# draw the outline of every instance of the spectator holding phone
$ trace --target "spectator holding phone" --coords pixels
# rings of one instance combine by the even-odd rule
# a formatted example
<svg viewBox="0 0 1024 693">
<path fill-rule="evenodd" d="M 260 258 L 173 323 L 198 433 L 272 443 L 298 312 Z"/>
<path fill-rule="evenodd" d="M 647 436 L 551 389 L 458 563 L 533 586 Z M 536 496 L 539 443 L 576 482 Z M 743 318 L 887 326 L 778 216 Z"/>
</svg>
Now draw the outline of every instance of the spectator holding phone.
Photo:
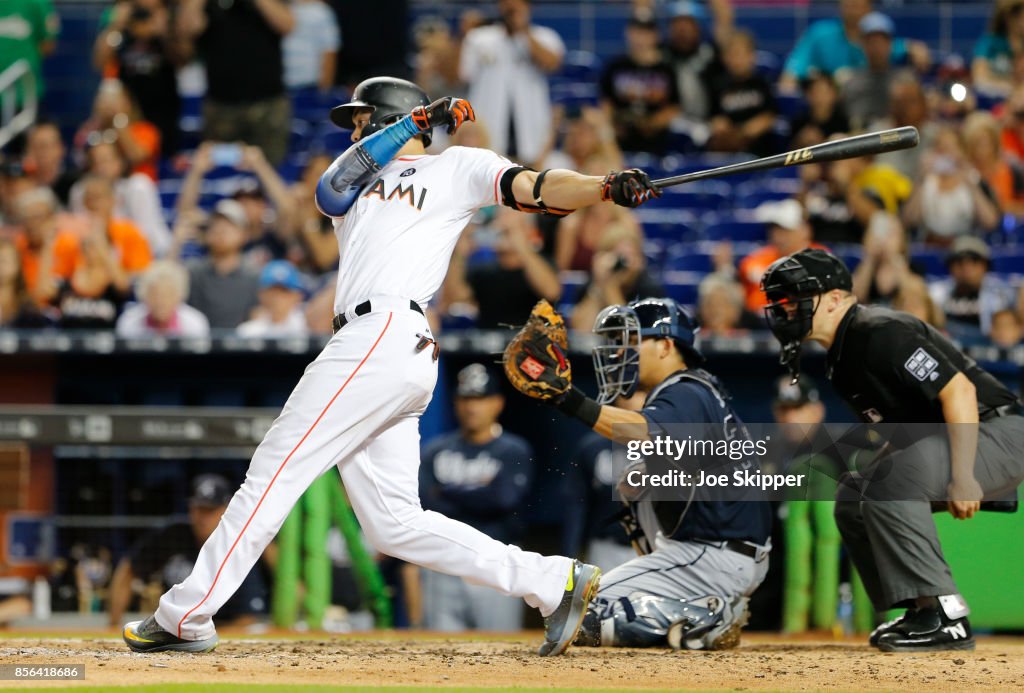
<svg viewBox="0 0 1024 693">
<path fill-rule="evenodd" d="M 93 105 L 92 115 L 78 130 L 74 137 L 74 153 L 79 165 L 84 165 L 86 147 L 102 142 L 115 143 L 129 161 L 134 172 L 144 173 L 154 180 L 158 177 L 157 166 L 161 150 L 159 130 L 151 123 L 142 119 L 132 98 L 118 79 L 107 78 L 101 82 Z"/>
<path fill-rule="evenodd" d="M 203 107 L 204 138 L 223 142 L 240 141 L 260 147 L 266 158 L 275 166 L 285 159 L 290 131 L 291 106 L 283 81 L 282 40 L 295 26 L 295 17 L 288 4 L 282 0 L 247 0 L 235 2 L 220 2 L 216 0 L 180 0 L 177 27 L 183 37 L 193 43 L 205 67 L 208 88 Z"/>
</svg>

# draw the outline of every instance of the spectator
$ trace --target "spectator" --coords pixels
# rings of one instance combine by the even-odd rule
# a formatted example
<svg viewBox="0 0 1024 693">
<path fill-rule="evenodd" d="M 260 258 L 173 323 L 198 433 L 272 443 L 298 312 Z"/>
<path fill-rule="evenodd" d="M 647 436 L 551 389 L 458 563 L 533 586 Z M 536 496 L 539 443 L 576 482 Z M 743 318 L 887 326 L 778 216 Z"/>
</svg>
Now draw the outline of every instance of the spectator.
<svg viewBox="0 0 1024 693">
<path fill-rule="evenodd" d="M 920 144 L 916 147 L 904 150 L 889 152 L 878 155 L 875 161 L 891 166 L 911 180 L 918 180 L 920 160 L 923 152 L 933 145 L 939 130 L 938 124 L 932 120 L 927 100 L 922 86 L 912 74 L 904 73 L 897 76 L 891 81 L 889 96 L 890 111 L 887 117 L 873 123 L 869 126 L 869 130 L 880 130 L 908 126 L 916 127 L 920 135 Z"/>
<path fill-rule="evenodd" d="M 617 520 L 624 507 L 614 494 L 618 474 L 629 464 L 624 445 L 609 445 L 608 440 L 593 432 L 588 432 L 580 441 L 571 459 L 563 480 L 564 513 L 563 530 L 564 555 L 580 557 L 585 554 L 587 562 L 596 565 L 605 573 L 637 556 L 626 533 Z M 641 391 L 628 398 L 618 397 L 612 405 L 632 412 L 641 409 L 647 393 Z"/>
<path fill-rule="evenodd" d="M 1000 96 L 1009 94 L 1014 89 L 1014 61 L 1024 53 L 1024 0 L 997 0 L 994 4 L 988 32 L 981 36 L 975 45 L 971 67 L 971 73 L 974 85 L 979 91 Z"/>
<path fill-rule="evenodd" d="M 1002 155 L 999 123 L 989 112 L 979 111 L 969 115 L 964 122 L 962 131 L 969 161 L 995 196 L 996 200 L 1003 211 L 1019 217 L 1024 216 L 1024 173 L 1018 168 L 1012 167 Z"/>
<path fill-rule="evenodd" d="M 793 118 L 790 123 L 791 139 L 793 146 L 806 146 L 805 142 L 818 143 L 835 134 L 848 132 L 849 124 L 843 104 L 839 101 L 839 94 L 833 79 L 827 75 L 815 72 L 804 81 L 804 93 L 808 106 L 807 110 Z"/>
<path fill-rule="evenodd" d="M 58 217 L 58 200 L 50 188 L 34 188 L 20 194 L 15 201 L 15 216 L 22 229 L 14 239 L 21 257 L 21 267 L 27 290 L 39 305 L 45 305 L 55 297 L 61 281 L 69 281 L 81 259 L 81 253 L 78 235 L 72 230 L 68 229 Z"/>
<path fill-rule="evenodd" d="M 946 261 L 951 277 L 931 285 L 930 292 L 934 301 L 946 316 L 948 328 L 953 336 L 965 339 L 978 338 L 991 332 L 993 315 L 999 311 L 1013 308 L 1014 297 L 1010 287 L 998 278 L 990 274 L 991 251 L 985 242 L 973 236 L 960 236 L 953 243 Z"/>
<path fill-rule="evenodd" d="M 1019 164 L 1024 161 L 1024 83 L 1020 83 L 1011 93 L 1005 103 L 993 110 L 993 113 L 1001 116 L 1002 126 L 1001 140 L 1003 150 L 1013 163 Z"/>
<path fill-rule="evenodd" d="M 984 184 L 977 171 L 972 169 L 966 159 L 959 133 L 951 128 L 946 128 L 936 137 L 935 146 L 923 166 L 923 176 L 908 201 L 903 214 L 905 224 L 914 230 L 924 242 L 940 247 L 948 247 L 957 236 L 994 229 L 1002 218 L 993 194 Z"/>
<path fill-rule="evenodd" d="M 115 194 L 115 216 L 131 221 L 142 231 L 154 255 L 160 257 L 167 252 L 171 244 L 171 232 L 164 219 L 160 198 L 155 184 L 150 177 L 142 173 L 132 173 L 127 159 L 116 143 L 100 142 L 86 148 L 87 173 L 104 178 L 113 185 Z M 84 210 L 83 193 L 84 181 L 75 184 L 71 190 L 69 205 L 72 212 L 79 213 Z"/>
<path fill-rule="evenodd" d="M 503 430 L 498 421 L 504 406 L 499 378 L 482 364 L 473 363 L 459 371 L 453 406 L 460 430 L 433 439 L 423 448 L 420 470 L 420 495 L 424 509 L 436 511 L 465 523 L 499 541 L 509 542 L 517 540 L 523 520 L 519 514 L 533 479 L 533 452 L 526 440 Z M 422 570 L 424 625 L 427 629 L 451 632 L 473 629 L 508 632 L 522 629 L 522 604 L 520 600 L 502 595 L 492 589 L 468 584 L 460 578 Z"/>
<path fill-rule="evenodd" d="M 774 124 L 776 111 L 772 88 L 764 78 L 756 72 L 754 38 L 749 32 L 738 30 L 731 33 L 723 45 L 723 60 L 726 72 L 712 85 L 710 132 L 707 148 L 713 151 L 738 152 L 751 152 L 761 157 L 776 152 L 771 133 Z"/>
<path fill-rule="evenodd" d="M 302 245 L 305 261 L 304 268 L 318 274 L 336 269 L 339 255 L 339 247 L 330 218 L 320 212 L 314 200 L 315 189 L 320 177 L 327 169 L 332 162 L 332 157 L 321 153 L 310 157 L 299 181 L 292 185 L 290 191 L 297 240 Z"/>
<path fill-rule="evenodd" d="M 207 94 L 203 105 L 204 139 L 225 142 L 241 141 L 260 147 L 267 160 L 276 166 L 285 159 L 290 131 L 291 105 L 284 88 L 281 38 L 295 27 L 295 16 L 284 0 L 258 0 L 224 3 L 213 0 L 181 0 L 178 16 L 178 28 L 184 38 L 193 42 L 205 66 L 207 81 Z"/>
<path fill-rule="evenodd" d="M 851 71 L 864 66 L 866 59 L 860 44 L 862 40 L 860 22 L 872 9 L 872 0 L 839 0 L 839 19 L 825 19 L 814 22 L 799 39 L 785 63 L 779 86 L 785 91 L 795 91 L 800 80 L 805 79 L 813 69 L 830 75 L 841 85 L 846 81 Z M 897 39 L 892 42 L 891 61 L 898 64 L 908 58 L 918 70 L 924 71 L 931 64 L 928 48 L 921 42 Z"/>
<path fill-rule="evenodd" d="M 466 267 L 466 255 L 457 250 L 453 257 L 446 281 L 445 300 L 447 304 L 458 303 L 475 304 L 477 309 L 477 326 L 483 328 L 496 328 L 502 325 L 519 324 L 539 299 L 544 298 L 554 303 L 560 298 L 562 290 L 556 269 L 549 260 L 540 254 L 542 238 L 531 215 L 523 214 L 507 208 L 501 208 L 495 221 L 499 234 L 495 244 L 496 261 Z"/>
<path fill-rule="evenodd" d="M 54 301 L 60 311 L 60 326 L 80 328 L 113 328 L 119 313 L 130 294 L 134 277 L 151 263 L 151 254 L 145 238 L 135 225 L 128 221 L 114 217 L 114 191 L 110 182 L 97 176 L 87 176 L 83 181 L 83 196 L 87 225 L 80 239 L 80 258 L 69 281 L 60 284 Z"/>
<path fill-rule="evenodd" d="M 904 276 L 892 301 L 892 309 L 908 313 L 941 331 L 944 331 L 946 323 L 945 315 L 929 294 L 929 288 L 924 278 L 916 274 L 909 273 Z"/>
<path fill-rule="evenodd" d="M 130 95 L 119 80 L 108 78 L 101 82 L 95 99 L 91 116 L 80 127 L 74 137 L 74 151 L 79 164 L 84 164 L 86 147 L 102 142 L 115 143 L 130 163 L 132 171 L 147 174 L 153 181 L 157 179 L 157 166 L 161 150 L 159 130 L 151 123 L 141 119 Z"/>
<path fill-rule="evenodd" d="M 295 244 L 294 203 L 286 185 L 259 147 L 206 141 L 198 147 L 190 169 L 183 182 L 177 205 L 178 215 L 192 215 L 198 208 L 203 178 L 208 172 L 218 166 L 255 174 L 257 181 L 245 180 L 239 184 L 233 195 L 245 214 L 246 247 L 247 262 L 258 268 L 271 259 L 286 258 Z"/>
<path fill-rule="evenodd" d="M 569 168 L 582 171 L 608 166 L 616 170 L 622 167 L 622 154 L 617 145 L 614 132 L 606 113 L 598 108 L 584 107 L 578 110 L 564 112 L 559 118 L 564 132 L 560 148 L 552 152 L 545 162 L 545 168 Z M 457 136 L 464 132 L 464 126 L 458 131 Z"/>
<path fill-rule="evenodd" d="M 669 142 L 669 125 L 680 112 L 680 100 L 673 70 L 670 64 L 662 58 L 658 48 L 658 26 L 653 20 L 633 17 L 627 24 L 625 35 L 627 52 L 611 60 L 606 66 L 600 79 L 602 107 L 607 117 L 613 124 L 618 145 L 624 150 L 649 152 L 660 155 L 667 154 Z"/>
<path fill-rule="evenodd" d="M 547 76 L 561 66 L 565 51 L 564 43 L 554 30 L 531 24 L 530 0 L 496 0 L 500 21 L 496 24 L 472 29 L 466 34 L 460 57 L 460 78 L 469 85 L 469 99 L 473 104 L 478 117 L 490 130 L 494 150 L 527 164 L 541 161 L 549 144 L 552 116 Z"/>
<path fill-rule="evenodd" d="M 237 331 L 240 336 L 249 337 L 305 337 L 309 332 L 302 304 L 304 297 L 305 289 L 300 273 L 292 264 L 284 260 L 275 260 L 267 264 L 263 269 L 260 276 L 258 317 L 238 325 Z"/>
<path fill-rule="evenodd" d="M 189 292 L 189 280 L 188 271 L 178 263 L 167 260 L 153 262 L 139 278 L 135 293 L 141 301 L 127 307 L 117 321 L 115 328 L 118 337 L 133 338 L 156 336 L 185 337 L 208 337 L 210 329 L 209 322 L 201 312 L 185 303 Z"/>
<path fill-rule="evenodd" d="M 426 93 L 434 95 L 461 93 L 464 89 L 459 77 L 459 57 L 461 49 L 462 36 L 454 37 L 447 22 L 441 17 L 432 15 L 421 18 L 413 25 L 413 34 L 417 52 L 415 57 L 416 83 L 422 87 Z"/>
<path fill-rule="evenodd" d="M 17 225 L 16 199 L 23 193 L 43 186 L 38 186 L 27 176 L 21 163 L 16 159 L 4 159 L 0 154 L 0 235 L 9 236 L 14 232 L 9 228 Z"/>
<path fill-rule="evenodd" d="M 613 229 L 623 229 L 630 234 L 642 239 L 642 231 L 635 215 L 628 210 L 620 208 L 616 210 L 600 208 L 600 211 L 592 211 L 588 208 L 560 220 L 555 241 L 555 255 L 556 265 L 562 270 L 590 271 L 593 266 L 594 256 L 606 235 Z"/>
<path fill-rule="evenodd" d="M 51 323 L 32 299 L 27 286 L 21 264 L 21 260 L 17 245 L 13 240 L 0 236 L 0 327 L 21 329 L 45 327 Z"/>
<path fill-rule="evenodd" d="M 775 260 L 808 247 L 822 247 L 812 243 L 811 228 L 804 216 L 804 208 L 794 198 L 776 202 L 765 202 L 755 210 L 755 218 L 766 224 L 768 243 L 744 257 L 739 264 L 739 279 L 745 290 L 746 296 L 745 302 L 747 310 L 759 315 L 765 303 L 765 297 L 760 288 L 761 278 L 765 271 Z"/>
<path fill-rule="evenodd" d="M 60 28 L 59 18 L 50 0 L 8 0 L 0 5 L 0 58 L 0 73 L 16 62 L 23 59 L 27 61 L 35 80 L 35 99 L 41 101 L 45 91 L 42 69 L 42 60 L 54 51 Z M 23 87 L 20 83 L 15 93 L 17 104 L 24 104 Z"/>
<path fill-rule="evenodd" d="M 884 118 L 889 112 L 889 97 L 892 79 L 895 73 L 891 58 L 892 53 L 894 26 L 890 17 L 878 12 L 871 12 L 863 17 L 859 24 L 866 64 L 853 70 L 849 79 L 844 83 L 842 93 L 845 109 L 854 130 L 862 130 L 871 122 Z"/>
<path fill-rule="evenodd" d="M 61 205 L 68 205 L 70 189 L 80 174 L 76 171 L 68 169 L 66 165 L 66 150 L 58 125 L 49 121 L 37 121 L 28 131 L 24 156 L 22 163 L 25 172 L 36 185 L 48 187 L 55 193 Z"/>
<path fill-rule="evenodd" d="M 137 105 L 143 118 L 156 126 L 160 134 L 160 154 L 169 158 L 178 151 L 181 102 L 177 86 L 177 69 L 185 63 L 187 47 L 172 31 L 170 10 L 163 0 L 117 0 L 104 14 L 101 20 L 103 26 L 93 45 L 93 65 L 105 76 L 118 78 Z"/>
<path fill-rule="evenodd" d="M 109 622 L 111 626 L 120 627 L 137 594 L 136 580 L 146 586 L 155 585 L 155 592 L 163 592 L 185 579 L 191 571 L 200 549 L 217 525 L 226 510 L 233 491 L 227 480 L 217 474 L 205 474 L 194 478 L 189 504 L 187 523 L 178 522 L 145 535 L 117 565 L 111 581 Z M 260 565 L 251 569 L 239 588 L 218 611 L 219 622 L 233 626 L 241 626 L 253 623 L 267 612 L 269 594 Z"/>
<path fill-rule="evenodd" d="M 733 32 L 733 9 L 730 0 L 710 0 L 709 4 L 713 17 L 712 41 L 703 36 L 702 24 L 708 17 L 703 6 L 695 0 L 682 0 L 670 4 L 666 39 L 662 52 L 674 68 L 683 114 L 689 120 L 703 122 L 709 118 L 711 105 L 709 85 L 724 73 L 719 46 L 723 44 L 723 39 Z"/>
<path fill-rule="evenodd" d="M 731 277 L 717 273 L 711 273 L 701 280 L 698 289 L 698 311 L 702 337 L 735 337 L 745 335 L 748 331 L 744 323 L 754 322 L 745 315 L 745 300 L 743 287 Z"/>
<path fill-rule="evenodd" d="M 989 338 L 994 345 L 1004 349 L 1008 349 L 1018 346 L 1022 339 L 1022 327 L 1020 319 L 1014 310 L 1004 309 L 993 314 L 991 320 L 991 327 L 988 334 Z"/>
<path fill-rule="evenodd" d="M 664 287 L 646 270 L 646 259 L 643 252 L 643 239 L 638 229 L 622 225 L 610 225 L 602 237 L 593 257 L 590 278 L 580 290 L 571 317 L 571 324 L 574 329 L 588 332 L 592 330 L 597 314 L 608 305 L 618 304 L 623 305 L 637 299 L 664 296 Z"/>
<path fill-rule="evenodd" d="M 861 303 L 890 303 L 895 297 L 909 273 L 923 274 L 922 269 L 912 264 L 908 257 L 907 234 L 897 218 L 882 211 L 877 211 L 871 220 L 863 237 L 863 254 L 860 262 L 853 272 L 853 292 Z"/>
<path fill-rule="evenodd" d="M 316 89 L 322 92 L 329 90 L 334 83 L 338 52 L 341 46 L 341 37 L 335 13 L 323 0 L 291 0 L 291 8 L 295 22 L 294 27 L 284 38 L 282 43 L 284 84 L 290 90 Z"/>
<path fill-rule="evenodd" d="M 243 264 L 242 250 L 246 239 L 245 226 L 247 222 L 245 212 L 240 203 L 234 200 L 225 199 L 218 202 L 210 219 L 205 237 L 208 256 L 194 264 L 190 270 L 190 290 L 189 303 L 204 314 L 213 329 L 227 328 L 233 329 L 249 318 L 251 310 L 256 307 L 259 288 L 259 276 Z"/>
</svg>

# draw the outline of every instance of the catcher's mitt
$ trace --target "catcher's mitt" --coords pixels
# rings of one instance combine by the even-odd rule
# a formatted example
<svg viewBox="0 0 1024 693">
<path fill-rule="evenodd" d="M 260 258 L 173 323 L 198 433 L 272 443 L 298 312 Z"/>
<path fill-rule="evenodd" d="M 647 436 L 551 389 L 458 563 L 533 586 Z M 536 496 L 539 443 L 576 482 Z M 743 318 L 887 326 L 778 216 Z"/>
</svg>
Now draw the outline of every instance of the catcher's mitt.
<svg viewBox="0 0 1024 693">
<path fill-rule="evenodd" d="M 504 371 L 512 385 L 520 392 L 530 397 L 541 400 L 553 400 L 566 393 L 571 388 L 571 365 L 565 353 L 567 346 L 567 332 L 564 320 L 547 300 L 542 299 L 534 306 L 526 323 L 505 348 L 503 358 Z"/>
</svg>

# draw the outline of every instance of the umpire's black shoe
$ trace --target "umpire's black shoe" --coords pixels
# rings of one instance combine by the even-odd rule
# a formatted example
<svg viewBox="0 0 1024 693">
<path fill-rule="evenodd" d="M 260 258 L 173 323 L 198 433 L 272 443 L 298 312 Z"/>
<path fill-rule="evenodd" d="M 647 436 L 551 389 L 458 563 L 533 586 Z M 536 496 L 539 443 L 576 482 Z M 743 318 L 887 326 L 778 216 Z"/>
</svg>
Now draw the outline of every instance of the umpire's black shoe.
<svg viewBox="0 0 1024 693">
<path fill-rule="evenodd" d="M 545 641 L 539 649 L 540 656 L 553 656 L 561 654 L 575 639 L 579 631 L 591 599 L 597 594 L 601 573 L 598 567 L 574 560 L 560 604 L 552 614 L 545 618 Z"/>
<path fill-rule="evenodd" d="M 869 636 L 869 644 L 874 647 L 878 647 L 880 636 L 893 630 L 901 624 L 907 619 L 913 616 L 916 611 L 916 608 L 910 608 L 901 615 L 896 618 L 881 624 L 874 629 Z"/>
<path fill-rule="evenodd" d="M 974 650 L 975 643 L 967 617 L 956 619 L 948 619 L 941 609 L 929 608 L 916 609 L 914 614 L 879 637 L 878 648 L 884 652 L 919 652 L 953 650 Z"/>
<path fill-rule="evenodd" d="M 124 626 L 122 635 L 125 642 L 132 651 L 150 653 L 168 651 L 179 651 L 195 653 L 210 652 L 217 646 L 219 639 L 217 635 L 201 640 L 187 640 L 179 638 L 162 629 L 153 616 L 141 621 L 130 622 Z"/>
</svg>

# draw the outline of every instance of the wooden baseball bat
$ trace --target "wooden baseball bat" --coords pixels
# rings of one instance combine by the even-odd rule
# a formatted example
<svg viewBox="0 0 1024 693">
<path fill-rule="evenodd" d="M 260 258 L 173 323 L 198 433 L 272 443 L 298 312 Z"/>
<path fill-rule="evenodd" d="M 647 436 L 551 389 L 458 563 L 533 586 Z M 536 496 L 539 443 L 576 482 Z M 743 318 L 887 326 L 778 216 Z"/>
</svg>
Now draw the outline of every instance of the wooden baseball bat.
<svg viewBox="0 0 1024 693">
<path fill-rule="evenodd" d="M 701 180 L 784 167 L 854 158 L 916 147 L 919 142 L 919 133 L 915 127 L 908 126 L 858 135 L 749 161 L 653 180 L 654 187 L 663 188 Z"/>
</svg>

